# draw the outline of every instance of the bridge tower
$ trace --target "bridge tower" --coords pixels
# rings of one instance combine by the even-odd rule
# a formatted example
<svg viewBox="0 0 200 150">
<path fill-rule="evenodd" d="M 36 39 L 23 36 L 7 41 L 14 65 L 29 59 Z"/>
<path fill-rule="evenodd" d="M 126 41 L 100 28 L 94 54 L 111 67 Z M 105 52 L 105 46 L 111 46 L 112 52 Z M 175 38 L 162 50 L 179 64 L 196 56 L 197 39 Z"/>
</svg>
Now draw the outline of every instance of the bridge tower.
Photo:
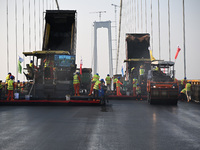
<svg viewBox="0 0 200 150">
<path fill-rule="evenodd" d="M 94 41 L 93 56 L 94 62 L 93 69 L 93 73 L 94 75 L 97 71 L 97 29 L 100 28 L 107 28 L 108 30 L 108 41 L 109 57 L 109 73 L 111 78 L 113 75 L 113 69 L 112 54 L 112 45 L 111 30 L 111 21 L 101 21 L 99 22 L 94 22 Z"/>
</svg>

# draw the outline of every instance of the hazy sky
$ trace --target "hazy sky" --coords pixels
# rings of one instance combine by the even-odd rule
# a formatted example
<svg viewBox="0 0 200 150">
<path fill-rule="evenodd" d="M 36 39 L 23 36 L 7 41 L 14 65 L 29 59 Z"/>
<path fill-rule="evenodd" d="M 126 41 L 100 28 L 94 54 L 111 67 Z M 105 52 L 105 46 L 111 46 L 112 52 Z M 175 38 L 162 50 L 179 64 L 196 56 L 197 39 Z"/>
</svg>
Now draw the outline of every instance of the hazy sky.
<svg viewBox="0 0 200 150">
<path fill-rule="evenodd" d="M 79 67 L 81 56 L 83 60 L 83 67 L 90 68 L 92 64 L 93 28 L 93 21 L 99 21 L 99 17 L 98 13 L 93 13 L 91 12 L 104 11 L 107 13 L 103 13 L 101 19 L 103 21 L 111 20 L 113 22 L 112 26 L 114 26 L 115 17 L 114 8 L 111 4 L 115 4 L 120 5 L 120 0 L 58 0 L 60 9 L 65 10 L 77 10 L 77 51 L 76 62 Z M 200 54 L 198 46 L 200 31 L 199 29 L 200 25 L 200 9 L 198 8 L 200 5 L 200 0 L 185 0 L 185 12 L 186 46 L 187 78 L 190 79 L 199 79 L 200 71 L 198 68 L 198 61 Z M 183 57 L 183 41 L 182 0 L 170 0 L 171 28 L 171 56 L 173 61 L 178 45 L 182 48 L 176 61 L 176 77 L 181 80 L 184 76 Z M 31 21 L 31 49 L 29 49 L 29 0 L 24 0 L 24 24 L 25 28 L 24 45 L 24 51 L 31 51 L 35 50 L 34 32 L 36 35 L 36 50 L 41 50 L 42 39 L 43 35 L 42 26 L 42 18 L 43 0 L 36 0 L 36 9 L 35 14 L 36 16 L 36 32 L 34 27 L 34 0 L 31 0 L 31 15 L 30 13 Z M 140 0 L 123 0 L 123 10 L 121 39 L 119 67 L 118 73 L 121 73 L 120 69 L 123 63 L 125 56 L 125 33 L 145 33 L 145 27 L 144 20 L 145 22 L 144 6 L 145 0 L 142 0 L 143 4 L 143 29 L 140 23 L 135 32 L 135 25 L 138 26 L 137 22 L 134 21 L 135 2 L 141 2 Z M 13 73 L 16 77 L 16 41 L 15 0 L 8 0 L 9 6 L 8 16 L 9 28 L 9 55 L 10 53 L 9 62 L 10 62 L 9 71 Z M 0 39 L 1 50 L 0 52 L 1 60 L 0 69 L 1 67 L 0 79 L 4 80 L 8 72 L 7 69 L 7 35 L 6 4 L 6 0 L 0 0 L 0 11 L 1 25 L 0 32 L 1 34 Z M 168 0 L 160 0 L 160 11 L 161 55 L 161 59 L 169 60 L 168 46 Z M 103 79 L 108 72 L 108 52 L 107 29 L 98 29 L 98 72 Z M 17 56 L 23 57 L 22 53 L 23 51 L 23 33 L 22 4 L 23 0 L 17 0 Z M 159 55 L 158 50 L 158 4 L 158 0 L 152 0 L 153 4 L 153 37 L 153 55 L 158 59 Z M 151 34 L 151 21 L 150 0 L 147 0 L 147 32 Z M 44 9 L 48 8 L 49 9 L 56 9 L 56 6 L 53 0 L 44 0 Z M 117 24 L 119 20 L 119 8 L 117 8 Z M 19 75 L 19 80 L 24 80 L 23 75 Z M 26 63 L 28 63 L 30 59 L 25 56 Z M 114 27 L 113 29 L 113 39 L 115 38 Z M 116 50 L 112 57 L 116 58 Z M 115 44 L 113 41 L 113 48 L 115 48 Z M 141 6 L 139 3 L 139 11 Z M 39 1 L 40 3 L 40 10 L 39 7 Z M 115 69 L 115 62 L 114 67 Z"/>
</svg>

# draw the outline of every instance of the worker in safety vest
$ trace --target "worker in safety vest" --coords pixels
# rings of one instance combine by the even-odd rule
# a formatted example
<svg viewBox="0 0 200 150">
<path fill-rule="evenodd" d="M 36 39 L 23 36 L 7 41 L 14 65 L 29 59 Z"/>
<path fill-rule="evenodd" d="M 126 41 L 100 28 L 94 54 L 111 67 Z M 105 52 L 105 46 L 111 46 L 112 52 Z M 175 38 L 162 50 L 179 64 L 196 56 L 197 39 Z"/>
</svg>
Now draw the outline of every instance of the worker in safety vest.
<svg viewBox="0 0 200 150">
<path fill-rule="evenodd" d="M 79 92 L 80 86 L 80 80 L 81 82 L 80 78 L 79 73 L 78 71 L 74 76 L 73 79 L 73 84 L 74 88 L 75 96 L 80 96 Z"/>
<path fill-rule="evenodd" d="M 137 95 L 136 100 L 140 99 L 141 100 L 142 100 L 141 93 L 141 88 L 139 84 L 137 82 L 136 93 Z"/>
<path fill-rule="evenodd" d="M 99 80 L 100 77 L 98 73 L 97 73 L 93 76 L 92 81 L 92 82 L 90 90 L 89 96 L 92 94 L 93 90 L 93 88 L 97 80 Z"/>
<path fill-rule="evenodd" d="M 187 102 L 191 101 L 191 81 L 190 81 L 186 84 L 185 88 L 186 90 Z"/>
<path fill-rule="evenodd" d="M 183 78 L 180 83 L 182 84 L 179 85 L 179 89 L 180 91 L 185 88 L 186 82 L 187 81 L 185 76 L 184 80 Z"/>
<path fill-rule="evenodd" d="M 101 81 L 97 80 L 96 81 L 93 88 L 94 92 L 94 95 L 97 99 L 99 95 L 99 90 L 101 90 Z"/>
<path fill-rule="evenodd" d="M 31 60 L 29 65 L 32 69 L 33 65 L 33 60 Z"/>
<path fill-rule="evenodd" d="M 138 81 L 135 77 L 133 80 L 133 96 L 136 96 L 136 89 Z"/>
<path fill-rule="evenodd" d="M 142 64 L 139 69 L 140 81 L 141 84 L 144 79 L 144 76 L 145 70 L 143 66 Z"/>
<path fill-rule="evenodd" d="M 9 80 L 10 80 L 11 75 L 10 71 L 6 77 L 6 83 L 7 85 Z"/>
<path fill-rule="evenodd" d="M 11 76 L 9 81 L 8 82 L 8 88 L 7 86 L 8 92 L 7 100 L 8 102 L 10 97 L 11 97 L 11 101 L 15 100 L 13 98 L 14 84 L 14 80 L 13 82 L 14 76 Z"/>
<path fill-rule="evenodd" d="M 119 79 L 115 78 L 114 77 L 113 82 L 114 91 L 116 91 L 116 83 L 118 80 Z"/>
<path fill-rule="evenodd" d="M 111 89 L 111 80 L 112 80 L 109 74 L 107 74 L 107 77 L 105 79 L 107 87 L 107 90 L 110 91 Z"/>
<path fill-rule="evenodd" d="M 16 88 L 18 93 L 21 91 L 21 84 L 19 79 L 17 82 Z"/>
<path fill-rule="evenodd" d="M 2 88 L 3 90 L 2 80 L 0 80 L 0 101 L 2 97 Z"/>
<path fill-rule="evenodd" d="M 183 100 L 181 101 L 186 100 L 187 96 L 186 98 L 186 88 L 185 88 L 183 89 L 182 89 L 179 96 L 179 100 Z"/>
<path fill-rule="evenodd" d="M 118 79 L 116 83 L 117 96 L 121 96 L 122 95 L 120 91 L 120 85 L 124 85 L 120 82 L 120 77 L 116 78 Z"/>
</svg>

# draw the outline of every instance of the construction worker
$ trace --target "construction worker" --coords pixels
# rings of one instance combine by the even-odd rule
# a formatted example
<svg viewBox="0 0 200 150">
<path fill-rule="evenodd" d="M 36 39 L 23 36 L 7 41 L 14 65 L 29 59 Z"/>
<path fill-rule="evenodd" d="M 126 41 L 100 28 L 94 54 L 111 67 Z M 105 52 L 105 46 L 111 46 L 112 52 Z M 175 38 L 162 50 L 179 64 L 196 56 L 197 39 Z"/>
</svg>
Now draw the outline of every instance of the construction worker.
<svg viewBox="0 0 200 150">
<path fill-rule="evenodd" d="M 9 72 L 7 76 L 6 77 L 6 84 L 8 84 L 9 79 L 10 81 L 10 76 L 13 75 Z"/>
<path fill-rule="evenodd" d="M 105 77 L 107 88 L 107 90 L 110 91 L 111 89 L 111 78 L 109 74 L 108 73 L 106 79 Z"/>
<path fill-rule="evenodd" d="M 183 89 L 182 89 L 179 96 L 179 100 L 183 100 L 181 101 L 186 100 L 187 96 L 186 98 L 186 88 L 185 88 Z"/>
<path fill-rule="evenodd" d="M 92 81 L 92 82 L 90 90 L 89 97 L 91 95 L 93 91 L 93 87 L 94 87 L 96 81 L 99 80 L 100 77 L 98 73 L 97 73 L 93 76 Z"/>
<path fill-rule="evenodd" d="M 141 88 L 137 82 L 136 93 L 137 95 L 136 100 L 140 99 L 141 100 L 142 100 L 141 95 Z"/>
<path fill-rule="evenodd" d="M 14 76 L 11 76 L 9 81 L 8 82 L 8 88 L 7 86 L 8 92 L 7 100 L 8 102 L 10 97 L 11 97 L 11 101 L 15 100 L 13 98 L 14 85 L 14 81 L 12 80 L 14 80 Z"/>
<path fill-rule="evenodd" d="M 114 78 L 113 83 L 114 91 L 116 91 L 116 83 L 118 79 L 116 78 Z"/>
<path fill-rule="evenodd" d="M 120 77 L 117 78 L 116 86 L 117 92 L 117 96 L 121 96 L 122 95 L 120 91 L 120 85 L 124 85 L 120 82 Z"/>
<path fill-rule="evenodd" d="M 33 60 L 31 60 L 29 65 L 32 69 L 33 65 Z"/>
<path fill-rule="evenodd" d="M 136 96 L 136 89 L 138 81 L 135 77 L 133 80 L 133 96 Z"/>
<path fill-rule="evenodd" d="M 101 81 L 97 80 L 96 81 L 93 88 L 94 92 L 94 95 L 97 99 L 99 96 L 99 90 L 101 90 Z"/>
<path fill-rule="evenodd" d="M 140 81 L 141 84 L 144 79 L 144 76 L 145 70 L 143 66 L 142 64 L 139 69 Z"/>
<path fill-rule="evenodd" d="M 75 96 L 80 96 L 79 92 L 80 84 L 80 80 L 81 82 L 80 78 L 79 73 L 78 71 L 74 76 L 73 79 L 73 84 L 74 88 Z"/>
<path fill-rule="evenodd" d="M 2 97 L 2 88 L 3 90 L 2 80 L 0 80 L 0 101 Z"/>
<path fill-rule="evenodd" d="M 186 84 L 185 88 L 186 90 L 187 102 L 191 101 L 191 81 L 190 81 Z"/>
</svg>

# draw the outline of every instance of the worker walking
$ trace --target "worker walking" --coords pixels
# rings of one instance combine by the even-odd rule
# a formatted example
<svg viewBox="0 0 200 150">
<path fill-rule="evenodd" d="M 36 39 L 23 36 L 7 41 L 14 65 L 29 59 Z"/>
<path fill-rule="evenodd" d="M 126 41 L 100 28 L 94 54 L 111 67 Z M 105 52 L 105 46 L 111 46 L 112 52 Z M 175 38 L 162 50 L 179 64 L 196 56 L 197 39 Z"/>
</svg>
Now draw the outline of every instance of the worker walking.
<svg viewBox="0 0 200 150">
<path fill-rule="evenodd" d="M 120 91 L 120 85 L 124 85 L 120 82 L 120 77 L 116 78 L 118 79 L 116 83 L 117 95 L 117 96 L 121 96 L 122 95 Z"/>
<path fill-rule="evenodd" d="M 186 85 L 185 87 L 186 89 L 187 102 L 191 101 L 191 82 L 189 81 Z"/>
<path fill-rule="evenodd" d="M 14 84 L 14 80 L 13 82 L 14 76 L 11 76 L 9 81 L 8 82 L 8 88 L 7 86 L 8 92 L 7 100 L 8 102 L 10 97 L 11 97 L 11 101 L 15 100 L 13 98 Z"/>
<path fill-rule="evenodd" d="M 74 88 L 75 96 L 80 96 L 79 92 L 80 86 L 80 80 L 81 82 L 80 78 L 79 73 L 78 71 L 74 76 L 73 79 L 73 84 Z"/>
<path fill-rule="evenodd" d="M 136 96 L 136 89 L 138 81 L 135 77 L 133 80 L 133 96 Z"/>
<path fill-rule="evenodd" d="M 92 82 L 89 95 L 87 96 L 90 96 L 92 94 L 93 90 L 93 88 L 97 80 L 99 80 L 100 77 L 98 73 L 97 73 L 93 76 L 92 81 Z"/>
<path fill-rule="evenodd" d="M 95 83 L 93 88 L 94 92 L 94 97 L 97 98 L 99 97 L 99 90 L 101 90 L 101 83 L 98 79 Z"/>
<path fill-rule="evenodd" d="M 109 74 L 108 73 L 106 79 L 105 77 L 107 88 L 107 90 L 110 91 L 111 89 L 111 78 Z"/>
</svg>

